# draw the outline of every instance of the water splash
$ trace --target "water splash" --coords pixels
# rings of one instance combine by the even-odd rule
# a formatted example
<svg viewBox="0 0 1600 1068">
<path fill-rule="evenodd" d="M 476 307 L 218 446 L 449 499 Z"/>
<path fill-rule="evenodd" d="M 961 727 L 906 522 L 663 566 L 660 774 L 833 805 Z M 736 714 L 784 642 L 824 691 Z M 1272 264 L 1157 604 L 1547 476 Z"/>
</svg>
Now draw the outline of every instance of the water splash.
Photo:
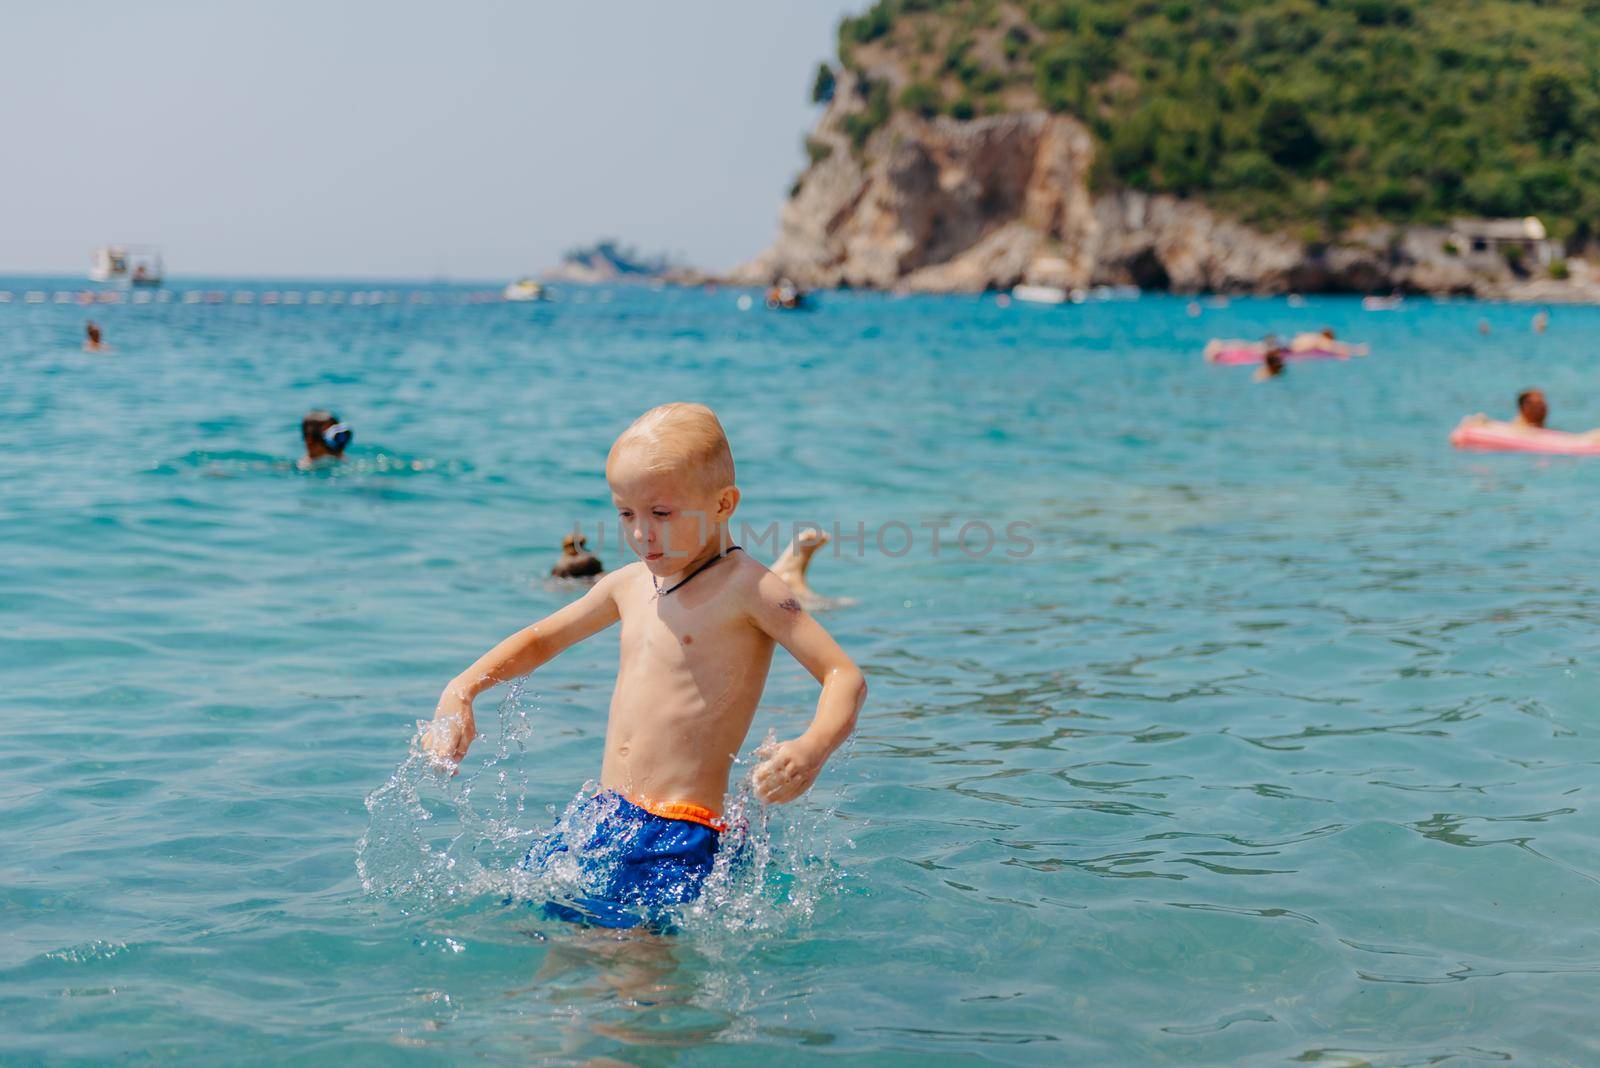
<svg viewBox="0 0 1600 1068">
<path fill-rule="evenodd" d="M 509 891 L 510 866 L 518 849 L 524 849 L 535 833 L 526 813 L 527 774 L 520 759 L 507 767 L 513 756 L 525 757 L 532 726 L 529 709 L 523 707 L 520 685 L 513 684 L 499 707 L 499 736 L 494 753 L 462 781 L 455 780 L 420 748 L 421 721 L 407 756 L 385 784 L 365 797 L 370 823 L 357 844 L 356 869 L 367 894 L 393 901 L 405 912 L 430 911 L 443 903 Z M 474 800 L 486 783 L 491 802 L 481 809 Z"/>
<path fill-rule="evenodd" d="M 708 937 L 713 934 L 782 933 L 810 922 L 821 900 L 839 890 L 843 874 L 832 858 L 836 848 L 851 848 L 853 843 L 835 831 L 839 797 L 835 793 L 823 801 L 815 788 L 793 803 L 779 806 L 765 804 L 755 796 L 751 775 L 759 761 L 753 754 L 736 759 L 736 768 L 745 768 L 723 808 L 727 824 L 713 869 L 698 899 L 679 910 L 678 921 L 683 930 Z M 836 754 L 834 764 L 843 765 L 849 760 L 854 746 L 849 743 Z M 777 742 L 776 732 L 770 729 L 756 752 Z"/>
<path fill-rule="evenodd" d="M 99 939 L 90 941 L 51 951 L 42 956 L 48 960 L 76 964 L 110 959 L 128 951 L 128 945 L 122 942 Z"/>
<path fill-rule="evenodd" d="M 373 449 L 351 449 L 339 463 L 326 461 L 303 467 L 297 459 L 242 450 L 204 450 L 196 449 L 177 457 L 157 462 L 145 470 L 152 474 L 177 475 L 194 472 L 213 478 L 240 478 L 263 475 L 296 477 L 314 479 L 346 479 L 376 476 L 407 476 L 425 474 L 461 475 L 471 473 L 472 465 L 464 461 L 410 456 Z"/>
<path fill-rule="evenodd" d="M 528 744 L 539 709 L 515 683 L 499 706 L 499 737 L 494 752 L 470 773 L 451 779 L 413 742 L 409 754 L 385 783 L 366 797 L 370 825 L 357 844 L 356 868 L 366 894 L 392 902 L 407 914 L 429 914 L 451 904 L 492 900 L 512 903 L 519 917 L 531 915 L 521 904 L 581 898 L 587 877 L 578 856 L 560 855 L 530 871 L 519 863 L 533 842 L 552 829 L 545 814 L 528 812 Z M 736 785 L 723 807 L 728 827 L 699 898 L 671 913 L 672 924 L 705 948 L 748 944 L 751 933 L 778 937 L 810 922 L 822 901 L 839 890 L 844 876 L 833 856 L 853 844 L 838 832 L 839 791 L 814 788 L 800 800 L 779 807 L 765 804 L 755 797 L 750 775 L 758 761 L 755 749 L 735 760 Z M 604 811 L 585 804 L 598 787 L 586 782 L 553 825 L 569 841 L 587 841 Z M 839 766 L 849 761 L 852 747 L 847 744 L 831 763 Z M 763 745 L 777 740 L 770 730 Z"/>
</svg>

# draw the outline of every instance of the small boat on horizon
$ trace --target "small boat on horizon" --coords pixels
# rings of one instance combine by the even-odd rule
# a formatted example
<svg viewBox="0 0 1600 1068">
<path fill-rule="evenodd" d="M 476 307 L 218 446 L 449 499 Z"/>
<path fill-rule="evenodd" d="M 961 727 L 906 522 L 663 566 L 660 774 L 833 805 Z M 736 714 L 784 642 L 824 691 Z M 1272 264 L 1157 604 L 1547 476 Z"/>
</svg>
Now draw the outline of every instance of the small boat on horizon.
<svg viewBox="0 0 1600 1068">
<path fill-rule="evenodd" d="M 503 292 L 504 300 L 512 302 L 535 302 L 547 299 L 547 295 L 544 285 L 528 277 L 523 277 L 507 285 Z"/>
<path fill-rule="evenodd" d="M 1043 285 L 1024 284 L 1015 286 L 1010 293 L 1016 301 L 1041 304 L 1056 305 L 1066 303 L 1072 296 L 1065 288 Z"/>
</svg>

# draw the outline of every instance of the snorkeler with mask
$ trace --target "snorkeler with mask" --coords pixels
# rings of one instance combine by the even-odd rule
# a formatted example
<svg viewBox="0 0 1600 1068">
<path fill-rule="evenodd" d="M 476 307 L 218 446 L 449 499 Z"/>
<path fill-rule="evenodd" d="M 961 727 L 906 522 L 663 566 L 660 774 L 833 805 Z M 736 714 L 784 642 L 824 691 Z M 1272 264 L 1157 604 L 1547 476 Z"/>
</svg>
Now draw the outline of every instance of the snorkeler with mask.
<svg viewBox="0 0 1600 1068">
<path fill-rule="evenodd" d="M 304 417 L 301 424 L 302 436 L 305 447 L 305 454 L 298 462 L 299 468 L 308 469 L 325 460 L 339 461 L 353 438 L 353 433 L 349 426 L 341 422 L 336 414 L 325 410 L 313 410 Z"/>
</svg>

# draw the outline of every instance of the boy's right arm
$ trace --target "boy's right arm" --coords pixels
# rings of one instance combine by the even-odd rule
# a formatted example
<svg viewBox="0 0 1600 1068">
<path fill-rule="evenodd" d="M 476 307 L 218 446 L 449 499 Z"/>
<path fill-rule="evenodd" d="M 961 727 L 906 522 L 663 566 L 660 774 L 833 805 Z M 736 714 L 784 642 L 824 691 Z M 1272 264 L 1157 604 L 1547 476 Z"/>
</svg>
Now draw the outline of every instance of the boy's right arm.
<svg viewBox="0 0 1600 1068">
<path fill-rule="evenodd" d="M 422 750 L 437 759 L 454 765 L 460 763 L 476 734 L 472 702 L 478 694 L 495 685 L 529 673 L 574 644 L 613 624 L 621 617 L 615 595 L 626 569 L 603 575 L 585 595 L 538 622 L 501 641 L 448 684 L 441 695 L 433 720 L 421 737 Z"/>
</svg>

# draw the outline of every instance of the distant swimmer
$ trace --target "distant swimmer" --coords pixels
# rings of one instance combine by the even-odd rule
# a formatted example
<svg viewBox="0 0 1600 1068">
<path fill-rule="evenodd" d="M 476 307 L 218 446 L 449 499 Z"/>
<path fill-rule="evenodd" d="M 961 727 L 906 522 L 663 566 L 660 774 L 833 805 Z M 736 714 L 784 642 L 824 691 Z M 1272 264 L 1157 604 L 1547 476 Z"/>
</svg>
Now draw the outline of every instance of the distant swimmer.
<svg viewBox="0 0 1600 1068">
<path fill-rule="evenodd" d="M 325 410 L 313 410 L 304 417 L 301 426 L 306 453 L 297 463 L 303 469 L 309 469 L 324 460 L 339 461 L 353 438 L 353 431 L 335 414 Z"/>
<path fill-rule="evenodd" d="M 1550 316 L 1549 308 L 1544 308 L 1535 314 L 1532 321 L 1532 329 L 1537 334 L 1543 334 L 1548 327 Z"/>
<path fill-rule="evenodd" d="M 1259 341 L 1244 339 L 1229 339 L 1213 338 L 1208 341 L 1203 351 L 1203 357 L 1206 362 L 1230 364 L 1258 363 L 1268 351 L 1282 348 L 1275 335 L 1267 334 Z"/>
<path fill-rule="evenodd" d="M 1477 323 L 1477 331 L 1482 336 L 1489 336 L 1491 332 L 1491 323 L 1485 318 L 1480 318 Z"/>
<path fill-rule="evenodd" d="M 1280 346 L 1267 351 L 1263 358 L 1262 365 L 1256 372 L 1253 378 L 1254 382 L 1261 382 L 1283 375 L 1285 368 L 1284 351 Z"/>
<path fill-rule="evenodd" d="M 1528 389 L 1519 394 L 1516 401 L 1518 413 L 1511 424 L 1520 428 L 1529 429 L 1544 429 L 1548 415 L 1548 403 L 1541 389 Z"/>
<path fill-rule="evenodd" d="M 555 578 L 577 578 L 597 576 L 605 571 L 600 559 L 586 550 L 586 536 L 576 533 L 570 533 L 564 536 L 562 543 L 562 555 L 553 566 L 550 573 Z"/>
<path fill-rule="evenodd" d="M 1334 329 L 1329 326 L 1317 332 L 1303 332 L 1295 336 L 1290 343 L 1289 350 L 1294 353 L 1313 352 L 1324 352 L 1333 353 L 1344 357 L 1368 355 L 1367 345 L 1351 345 L 1337 340 Z"/>
<path fill-rule="evenodd" d="M 1365 347 L 1346 346 L 1338 349 L 1320 347 L 1295 349 L 1284 345 L 1275 335 L 1268 334 L 1260 341 L 1212 338 L 1203 349 L 1203 357 L 1207 363 L 1232 366 L 1251 366 L 1260 370 L 1270 356 L 1275 356 L 1279 363 L 1318 359 L 1346 360 L 1351 354 L 1365 354 Z"/>
<path fill-rule="evenodd" d="M 770 310 L 799 310 L 808 306 L 808 297 L 796 284 L 787 278 L 783 278 L 769 288 L 766 297 L 766 307 Z"/>
<path fill-rule="evenodd" d="M 1528 389 L 1517 396 L 1517 415 L 1510 421 L 1491 420 L 1483 413 L 1477 413 L 1464 419 L 1462 426 L 1490 429 L 1501 433 L 1534 437 L 1541 437 L 1547 429 L 1548 405 L 1542 390 Z M 1572 437 L 1600 441 L 1600 427 L 1583 432 L 1573 433 Z"/>
<path fill-rule="evenodd" d="M 806 576 L 816 551 L 830 540 L 828 534 L 817 528 L 807 528 L 798 532 L 787 548 L 771 566 L 770 570 L 787 583 L 791 590 L 810 606 L 822 602 L 822 598 L 809 587 Z"/>
<path fill-rule="evenodd" d="M 92 321 L 87 321 L 85 328 L 86 339 L 83 346 L 84 351 L 94 353 L 110 352 L 109 346 L 103 343 L 101 329 L 98 324 Z"/>
</svg>

